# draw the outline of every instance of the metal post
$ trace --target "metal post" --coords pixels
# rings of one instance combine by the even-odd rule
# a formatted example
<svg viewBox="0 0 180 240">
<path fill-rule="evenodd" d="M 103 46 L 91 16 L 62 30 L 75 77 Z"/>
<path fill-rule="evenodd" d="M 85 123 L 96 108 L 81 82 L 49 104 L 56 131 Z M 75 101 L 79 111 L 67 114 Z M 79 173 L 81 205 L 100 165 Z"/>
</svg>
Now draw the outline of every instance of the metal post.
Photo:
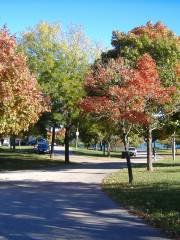
<svg viewBox="0 0 180 240">
<path fill-rule="evenodd" d="M 172 149 L 173 161 L 175 161 L 176 157 L 176 146 L 175 135 L 175 131 L 174 134 L 172 136 Z"/>
<path fill-rule="evenodd" d="M 79 132 L 77 127 L 76 136 L 76 151 L 78 147 L 78 142 Z"/>
</svg>

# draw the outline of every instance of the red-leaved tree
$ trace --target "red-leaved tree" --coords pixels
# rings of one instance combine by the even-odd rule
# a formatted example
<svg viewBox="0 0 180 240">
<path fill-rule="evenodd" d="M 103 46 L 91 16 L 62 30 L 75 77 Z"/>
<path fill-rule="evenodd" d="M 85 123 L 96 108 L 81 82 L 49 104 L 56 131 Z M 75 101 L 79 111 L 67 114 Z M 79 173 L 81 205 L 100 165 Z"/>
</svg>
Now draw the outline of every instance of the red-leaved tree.
<svg viewBox="0 0 180 240">
<path fill-rule="evenodd" d="M 6 28 L 0 29 L 0 135 L 16 135 L 22 131 L 24 131 L 28 129 L 30 125 L 35 123 L 43 112 L 49 110 L 50 103 L 49 99 L 45 97 L 39 88 L 35 76 L 31 74 L 27 66 L 26 57 L 22 53 L 18 52 L 15 36 L 10 36 Z"/>
<path fill-rule="evenodd" d="M 126 66 L 121 58 L 111 61 L 105 66 L 98 64 L 92 68 L 86 78 L 85 88 L 88 96 L 80 104 L 80 105 L 84 112 L 91 113 L 96 118 L 111 122 L 111 121 L 115 122 L 117 127 L 119 130 L 119 134 L 124 144 L 128 169 L 129 179 L 129 183 L 133 183 L 133 177 L 130 157 L 128 153 L 128 136 L 133 125 L 135 124 L 148 126 L 153 120 L 154 114 L 158 112 L 158 107 L 171 100 L 171 95 L 174 89 L 172 88 L 163 88 L 158 78 L 158 73 L 156 69 L 156 63 L 148 54 L 144 54 L 137 62 L 137 67 L 133 69 Z"/>
</svg>

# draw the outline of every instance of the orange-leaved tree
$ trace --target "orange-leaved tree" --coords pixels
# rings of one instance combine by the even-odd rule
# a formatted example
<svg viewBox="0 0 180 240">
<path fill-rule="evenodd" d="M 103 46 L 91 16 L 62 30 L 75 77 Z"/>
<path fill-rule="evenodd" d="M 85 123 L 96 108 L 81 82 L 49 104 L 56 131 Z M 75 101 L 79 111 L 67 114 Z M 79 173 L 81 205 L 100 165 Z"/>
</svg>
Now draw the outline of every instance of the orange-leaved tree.
<svg viewBox="0 0 180 240">
<path fill-rule="evenodd" d="M 0 135 L 16 135 L 23 131 L 27 130 L 31 124 L 34 124 L 42 113 L 49 110 L 50 103 L 49 99 L 45 97 L 39 88 L 36 80 L 35 76 L 31 74 L 27 66 L 26 57 L 21 53 L 18 50 L 15 37 L 10 35 L 7 29 L 5 28 L 0 30 Z"/>
<path fill-rule="evenodd" d="M 168 88 L 164 88 L 159 80 L 155 61 L 147 54 L 145 54 L 137 60 L 137 68 L 130 68 L 126 66 L 122 58 L 120 59 L 112 60 L 106 65 L 98 64 L 94 65 L 86 78 L 85 88 L 88 96 L 80 103 L 80 105 L 84 112 L 91 113 L 94 117 L 111 123 L 113 121 L 116 125 L 119 131 L 119 134 L 124 144 L 128 169 L 129 179 L 129 183 L 133 183 L 133 177 L 130 157 L 128 153 L 128 137 L 132 127 L 134 124 L 143 125 L 147 125 L 151 122 L 161 105 L 171 100 L 171 95 L 174 89 L 169 87 Z"/>
<path fill-rule="evenodd" d="M 164 128 L 164 124 L 169 125 L 170 115 L 173 115 L 179 112 L 179 95 L 180 88 L 178 72 L 178 68 L 180 56 L 180 50 L 179 52 L 180 42 L 180 38 L 172 31 L 166 26 L 162 23 L 158 22 L 154 24 L 150 21 L 143 26 L 139 26 L 134 28 L 126 33 L 118 31 L 113 31 L 112 36 L 112 46 L 113 48 L 102 54 L 102 62 L 108 62 L 111 58 L 115 59 L 121 57 L 125 58 L 127 63 L 134 67 L 139 57 L 146 53 L 148 53 L 156 62 L 160 81 L 164 87 L 176 86 L 176 93 L 174 94 L 173 101 L 170 103 L 165 104 L 162 110 L 165 114 L 164 113 L 163 117 L 160 122 L 158 118 L 148 126 L 148 129 L 144 129 L 144 135 L 149 143 L 153 140 L 149 139 L 149 132 L 158 128 Z M 148 159 L 151 157 L 152 153 L 148 150 Z M 168 107 L 170 111 L 168 113 L 165 111 Z"/>
</svg>

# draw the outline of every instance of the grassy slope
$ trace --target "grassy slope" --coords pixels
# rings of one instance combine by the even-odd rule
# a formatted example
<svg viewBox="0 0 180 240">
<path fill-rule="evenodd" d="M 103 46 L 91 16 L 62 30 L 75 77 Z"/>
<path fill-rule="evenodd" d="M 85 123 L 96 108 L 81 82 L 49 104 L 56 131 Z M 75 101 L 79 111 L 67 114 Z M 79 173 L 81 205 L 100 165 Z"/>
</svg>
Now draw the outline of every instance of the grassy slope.
<svg viewBox="0 0 180 240">
<path fill-rule="evenodd" d="M 177 157 L 177 159 L 174 163 L 169 160 L 162 161 L 154 164 L 154 171 L 150 173 L 146 171 L 145 165 L 137 165 L 134 169 L 134 183 L 131 187 L 127 182 L 128 177 L 127 174 L 127 170 L 123 169 L 116 173 L 108 177 L 104 180 L 103 187 L 106 192 L 114 199 L 135 213 L 144 217 L 154 224 L 172 233 L 173 235 L 180 236 L 180 157 Z"/>
<path fill-rule="evenodd" d="M 0 151 L 0 171 L 4 171 L 9 170 L 9 171 L 14 170 L 33 169 L 46 168 L 46 167 L 57 166 L 60 164 L 64 164 L 63 156 L 60 158 L 54 157 L 54 160 L 50 159 L 49 154 L 37 154 L 33 152 L 32 147 L 24 147 L 18 148 L 18 146 L 14 153 L 8 148 L 1 148 Z"/>
</svg>

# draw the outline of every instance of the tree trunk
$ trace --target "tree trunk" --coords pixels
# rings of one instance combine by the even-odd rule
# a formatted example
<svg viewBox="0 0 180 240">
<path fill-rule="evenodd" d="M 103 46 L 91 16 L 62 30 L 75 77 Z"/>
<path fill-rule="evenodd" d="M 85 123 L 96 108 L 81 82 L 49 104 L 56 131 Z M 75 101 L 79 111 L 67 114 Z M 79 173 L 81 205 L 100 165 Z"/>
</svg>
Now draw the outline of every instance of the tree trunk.
<svg viewBox="0 0 180 240">
<path fill-rule="evenodd" d="M 55 135 L 55 126 L 53 126 L 52 130 L 52 134 L 51 147 L 50 154 L 50 158 L 53 158 L 54 153 L 54 149 Z"/>
<path fill-rule="evenodd" d="M 97 143 L 95 143 L 94 145 L 94 149 L 96 152 L 97 148 Z"/>
<path fill-rule="evenodd" d="M 65 130 L 65 141 L 64 139 L 65 147 L 65 162 L 67 165 L 70 161 L 69 160 L 69 138 L 70 128 L 67 127 Z"/>
<path fill-rule="evenodd" d="M 100 151 L 104 150 L 103 149 L 102 141 L 100 141 Z"/>
<path fill-rule="evenodd" d="M 1 146 L 3 146 L 4 139 L 2 137 L 0 140 Z M 10 147 L 11 149 L 11 145 L 10 143 Z"/>
<path fill-rule="evenodd" d="M 14 152 L 16 148 L 16 140 L 15 136 L 11 136 L 10 139 L 10 147 Z"/>
<path fill-rule="evenodd" d="M 153 153 L 154 161 L 158 160 L 156 158 L 156 140 L 154 140 Z"/>
<path fill-rule="evenodd" d="M 15 151 L 16 147 L 16 140 L 14 136 L 13 141 L 13 151 Z"/>
<path fill-rule="evenodd" d="M 104 157 L 106 153 L 106 144 L 107 143 L 103 142 L 103 153 Z"/>
<path fill-rule="evenodd" d="M 127 164 L 128 171 L 129 183 L 130 184 L 134 183 L 133 182 L 133 177 L 132 166 L 130 156 L 128 150 L 128 142 L 126 137 L 125 135 L 123 140 L 125 152 Z"/>
<path fill-rule="evenodd" d="M 154 148 L 156 151 L 156 140 L 154 140 Z"/>
<path fill-rule="evenodd" d="M 111 150 L 110 146 L 110 142 L 108 140 L 107 145 L 107 156 L 110 157 L 111 155 L 110 149 Z"/>
<path fill-rule="evenodd" d="M 148 126 L 147 133 L 147 170 L 149 171 L 153 171 L 152 156 L 152 131 L 150 126 Z"/>
</svg>

